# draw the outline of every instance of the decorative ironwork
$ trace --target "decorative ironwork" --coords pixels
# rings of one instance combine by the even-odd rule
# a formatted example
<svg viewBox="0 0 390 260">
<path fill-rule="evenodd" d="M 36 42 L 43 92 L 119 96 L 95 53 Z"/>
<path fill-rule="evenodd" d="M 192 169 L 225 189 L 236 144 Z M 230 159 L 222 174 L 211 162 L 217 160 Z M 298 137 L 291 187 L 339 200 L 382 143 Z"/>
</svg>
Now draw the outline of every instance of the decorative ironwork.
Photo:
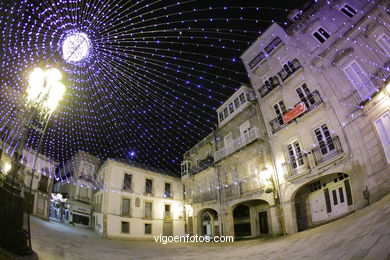
<svg viewBox="0 0 390 260">
<path fill-rule="evenodd" d="M 314 158 L 315 161 L 317 165 L 322 163 L 344 152 L 343 151 L 343 150 L 338 136 L 334 136 L 324 141 L 323 141 L 315 148 L 312 151 Z"/>
<path fill-rule="evenodd" d="M 287 79 L 302 67 L 299 61 L 295 58 L 284 65 L 282 70 L 278 73 L 279 77 L 283 80 L 282 81 L 288 80 Z"/>
<path fill-rule="evenodd" d="M 294 118 L 295 119 L 296 119 L 306 114 L 323 102 L 323 101 L 318 91 L 316 90 L 311 93 L 305 97 L 301 99 L 301 101 L 296 104 L 293 109 L 303 102 L 305 103 L 306 108 L 305 112 L 301 113 Z M 295 120 L 291 120 L 287 122 L 283 119 L 283 115 L 279 115 L 279 116 L 275 118 L 269 122 L 271 126 L 272 132 L 275 133 L 279 131 L 291 123 Z M 292 108 L 284 113 L 285 114 L 292 110 Z"/>
<path fill-rule="evenodd" d="M 265 96 L 278 86 L 280 85 L 280 81 L 279 81 L 278 77 L 274 76 L 272 77 L 271 77 L 267 80 L 264 83 L 258 90 L 260 94 L 261 98 L 262 98 Z"/>
</svg>

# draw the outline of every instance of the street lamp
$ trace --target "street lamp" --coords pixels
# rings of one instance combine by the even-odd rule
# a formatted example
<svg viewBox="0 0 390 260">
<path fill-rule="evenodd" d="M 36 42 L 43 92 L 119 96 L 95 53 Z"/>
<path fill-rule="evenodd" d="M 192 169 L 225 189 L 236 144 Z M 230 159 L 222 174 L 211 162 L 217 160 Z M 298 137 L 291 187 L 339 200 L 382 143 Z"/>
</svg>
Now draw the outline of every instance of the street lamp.
<svg viewBox="0 0 390 260">
<path fill-rule="evenodd" d="M 64 94 L 66 89 L 64 84 L 61 82 L 62 78 L 62 74 L 58 69 L 54 68 L 43 69 L 38 67 L 32 71 L 29 77 L 29 85 L 26 91 L 26 95 L 25 99 L 27 108 L 40 115 L 40 122 L 44 124 L 43 130 L 32 126 L 37 129 L 38 129 L 41 134 L 38 146 L 36 152 L 33 164 L 29 190 L 28 217 L 28 236 L 30 248 L 31 248 L 30 219 L 30 207 L 32 194 L 31 194 L 34 175 L 38 157 L 38 155 L 51 115 L 58 105 Z M 26 123 L 30 126 L 30 122 Z"/>
<path fill-rule="evenodd" d="M 26 96 L 26 104 L 28 108 L 34 107 L 43 118 L 43 119 L 48 120 L 52 112 L 55 110 L 65 91 L 65 86 L 61 83 L 62 75 L 58 69 L 54 68 L 50 68 L 46 70 L 39 68 L 35 68 L 31 73 L 29 79 L 29 85 L 27 89 Z"/>
</svg>

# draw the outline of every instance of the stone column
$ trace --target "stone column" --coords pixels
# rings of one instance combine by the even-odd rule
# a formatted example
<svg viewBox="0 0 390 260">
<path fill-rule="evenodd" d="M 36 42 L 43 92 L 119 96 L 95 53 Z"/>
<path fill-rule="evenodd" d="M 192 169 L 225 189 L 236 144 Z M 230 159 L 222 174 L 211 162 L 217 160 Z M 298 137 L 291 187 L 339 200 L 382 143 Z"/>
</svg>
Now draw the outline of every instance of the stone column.
<svg viewBox="0 0 390 260">
<path fill-rule="evenodd" d="M 283 205 L 283 214 L 285 226 L 286 234 L 290 234 L 298 232 L 297 228 L 294 202 L 293 200 L 291 201 L 283 202 L 282 207 Z"/>
<path fill-rule="evenodd" d="M 225 214 L 224 229 L 224 235 L 229 236 L 234 236 L 234 221 L 233 217 L 232 212 L 231 210 L 225 210 Z"/>
<path fill-rule="evenodd" d="M 271 228 L 272 234 L 274 236 L 278 236 L 282 233 L 281 229 L 280 220 L 280 214 L 278 206 L 274 205 L 269 208 L 269 212 L 270 216 L 269 219 L 271 220 L 269 224 Z"/>
</svg>

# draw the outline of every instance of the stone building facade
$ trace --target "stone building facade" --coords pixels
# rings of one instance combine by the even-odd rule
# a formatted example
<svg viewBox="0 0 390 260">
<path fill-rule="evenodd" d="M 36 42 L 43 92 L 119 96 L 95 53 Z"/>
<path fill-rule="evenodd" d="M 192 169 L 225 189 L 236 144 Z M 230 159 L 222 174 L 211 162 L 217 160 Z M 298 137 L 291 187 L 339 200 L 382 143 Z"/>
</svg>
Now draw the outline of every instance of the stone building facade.
<svg viewBox="0 0 390 260">
<path fill-rule="evenodd" d="M 96 232 L 108 238 L 121 238 L 128 239 L 132 238 L 153 239 L 153 236 L 164 235 L 184 235 L 185 221 L 185 216 L 183 196 L 183 186 L 178 178 L 139 168 L 132 165 L 127 161 L 121 161 L 109 159 L 99 168 L 97 178 L 100 188 L 95 192 L 94 199 L 93 227 Z"/>
<path fill-rule="evenodd" d="M 274 161 L 283 208 L 283 216 L 286 233 L 293 233 L 342 216 L 365 206 L 371 201 L 375 201 L 390 191 L 390 156 L 390 102 L 388 85 L 390 72 L 390 39 L 388 5 L 387 1 L 343 0 L 310 2 L 300 10 L 293 11 L 290 15 L 290 24 L 284 27 L 273 23 L 241 56 L 256 94 L 265 123 Z"/>
<path fill-rule="evenodd" d="M 57 173 L 58 179 L 54 184 L 53 193 L 60 194 L 67 199 L 63 209 L 58 210 L 58 208 L 52 208 L 52 217 L 68 223 L 84 226 L 91 226 L 92 206 L 94 190 L 98 188 L 96 178 L 96 174 L 100 164 L 100 160 L 94 156 L 80 150 L 67 161 L 64 165 L 59 168 Z"/>
<path fill-rule="evenodd" d="M 218 128 L 186 153 L 182 165 L 182 181 L 185 188 L 187 233 L 210 236 L 219 235 L 233 235 L 237 238 L 248 237 L 257 237 L 263 235 L 278 235 L 281 231 L 276 202 L 277 192 L 273 184 L 272 167 L 271 158 L 268 145 L 264 138 L 265 130 L 256 100 L 252 89 L 242 86 L 225 102 L 217 109 L 219 122 Z"/>
</svg>

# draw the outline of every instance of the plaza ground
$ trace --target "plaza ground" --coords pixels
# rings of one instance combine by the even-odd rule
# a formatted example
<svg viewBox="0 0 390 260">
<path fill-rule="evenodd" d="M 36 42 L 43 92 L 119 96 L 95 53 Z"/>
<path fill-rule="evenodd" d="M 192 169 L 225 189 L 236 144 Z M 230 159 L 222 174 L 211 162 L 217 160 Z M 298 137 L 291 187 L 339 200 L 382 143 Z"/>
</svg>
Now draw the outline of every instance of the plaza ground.
<svg viewBox="0 0 390 260">
<path fill-rule="evenodd" d="M 299 233 L 283 237 L 268 239 L 257 239 L 224 244 L 206 244 L 175 243 L 164 245 L 151 241 L 129 241 L 111 240 L 100 237 L 90 230 L 52 222 L 47 222 L 36 218 L 32 218 L 32 238 L 33 248 L 41 260 L 60 260 L 65 259 L 78 260 L 89 259 L 87 260 L 146 259 L 262 259 L 375 259 L 390 259 L 390 194 L 380 201 L 350 215 L 328 224 Z"/>
</svg>

